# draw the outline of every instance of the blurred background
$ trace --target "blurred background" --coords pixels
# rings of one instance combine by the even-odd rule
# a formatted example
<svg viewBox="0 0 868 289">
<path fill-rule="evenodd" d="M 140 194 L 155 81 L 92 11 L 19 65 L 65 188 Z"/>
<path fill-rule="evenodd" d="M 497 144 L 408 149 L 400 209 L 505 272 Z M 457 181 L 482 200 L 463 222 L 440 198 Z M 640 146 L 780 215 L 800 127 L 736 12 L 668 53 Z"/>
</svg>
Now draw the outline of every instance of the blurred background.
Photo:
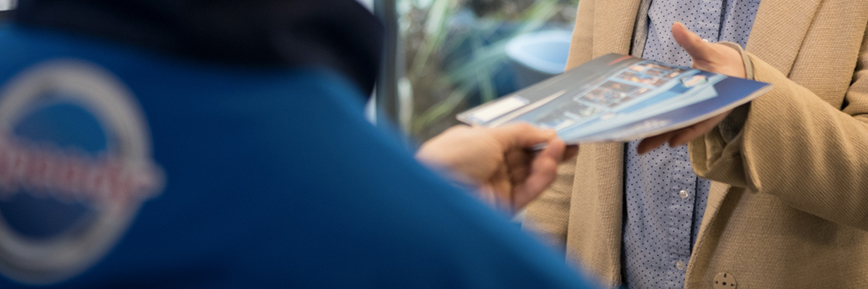
<svg viewBox="0 0 868 289">
<path fill-rule="evenodd" d="M 14 4 L 14 0 L 0 0 L 0 26 L 8 17 L 8 10 L 12 9 Z"/>
<path fill-rule="evenodd" d="M 421 142 L 458 123 L 454 115 L 469 108 L 515 91 L 548 77 L 561 73 L 566 63 L 571 33 L 579 0 L 375 0 L 365 1 L 384 22 L 389 35 L 384 66 L 377 92 L 379 112 L 396 121 L 402 130 Z"/>
<path fill-rule="evenodd" d="M 449 127 L 459 123 L 455 118 L 456 114 L 469 108 L 515 91 L 535 82 L 562 72 L 566 62 L 571 32 L 579 0 L 358 0 L 383 21 L 387 36 L 383 67 L 373 102 L 369 106 L 369 117 L 372 121 L 390 119 L 396 123 L 400 129 L 412 137 L 408 144 L 425 141 Z M 8 19 L 8 11 L 15 7 L 15 0 L 0 0 L 0 23 Z"/>
</svg>

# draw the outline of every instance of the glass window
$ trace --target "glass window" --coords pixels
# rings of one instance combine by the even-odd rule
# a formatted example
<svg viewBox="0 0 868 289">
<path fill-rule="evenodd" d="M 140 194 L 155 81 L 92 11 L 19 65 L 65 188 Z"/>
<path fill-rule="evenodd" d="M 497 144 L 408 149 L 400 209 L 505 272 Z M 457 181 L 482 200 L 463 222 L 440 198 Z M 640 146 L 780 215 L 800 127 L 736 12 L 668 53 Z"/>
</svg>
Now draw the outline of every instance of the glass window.
<svg viewBox="0 0 868 289">
<path fill-rule="evenodd" d="M 455 117 L 457 113 L 484 102 L 513 92 L 538 81 L 562 72 L 565 65 L 578 0 L 396 0 L 398 36 L 397 55 L 398 71 L 395 75 L 397 112 L 396 118 L 400 126 L 419 141 L 423 141 L 458 123 Z"/>
</svg>

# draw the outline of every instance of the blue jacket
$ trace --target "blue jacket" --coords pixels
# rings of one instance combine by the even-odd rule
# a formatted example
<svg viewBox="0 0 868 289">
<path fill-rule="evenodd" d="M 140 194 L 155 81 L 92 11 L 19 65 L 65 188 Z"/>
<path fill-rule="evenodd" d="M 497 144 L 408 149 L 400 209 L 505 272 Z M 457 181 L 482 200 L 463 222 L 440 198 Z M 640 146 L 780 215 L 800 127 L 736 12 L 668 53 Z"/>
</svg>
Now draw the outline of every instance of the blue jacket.
<svg viewBox="0 0 868 289">
<path fill-rule="evenodd" d="M 582 288 L 587 283 L 559 258 L 492 211 L 417 163 L 396 137 L 365 122 L 361 91 L 340 75 L 318 67 L 260 68 L 194 61 L 97 39 L 14 26 L 0 32 L 0 155 L 0 288 L 25 288 L 36 283 L 55 288 Z"/>
</svg>

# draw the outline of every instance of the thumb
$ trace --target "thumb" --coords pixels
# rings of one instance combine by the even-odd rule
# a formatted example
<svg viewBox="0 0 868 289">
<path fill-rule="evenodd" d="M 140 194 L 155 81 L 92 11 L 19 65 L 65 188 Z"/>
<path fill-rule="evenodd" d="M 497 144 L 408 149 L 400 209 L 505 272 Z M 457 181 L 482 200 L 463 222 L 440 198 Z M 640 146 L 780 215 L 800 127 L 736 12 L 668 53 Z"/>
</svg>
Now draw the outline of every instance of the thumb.
<svg viewBox="0 0 868 289">
<path fill-rule="evenodd" d="M 534 146 L 548 141 L 557 137 L 556 131 L 552 130 L 540 129 L 525 123 L 517 123 L 498 127 L 492 128 L 490 132 L 491 136 L 503 145 L 504 151 L 515 148 L 530 148 Z"/>
<path fill-rule="evenodd" d="M 671 31 L 674 39 L 693 59 L 694 63 L 699 62 L 708 61 L 713 58 L 714 51 L 710 43 L 706 42 L 696 34 L 690 31 L 680 22 L 675 22 L 672 27 Z"/>
<path fill-rule="evenodd" d="M 563 158 L 566 146 L 560 139 L 554 139 L 548 142 L 548 146 L 535 157 L 531 164 L 530 173 L 526 180 L 520 185 L 515 188 L 515 193 L 513 197 L 514 207 L 517 209 L 521 209 L 537 197 L 554 181 L 557 176 L 557 166 Z"/>
</svg>

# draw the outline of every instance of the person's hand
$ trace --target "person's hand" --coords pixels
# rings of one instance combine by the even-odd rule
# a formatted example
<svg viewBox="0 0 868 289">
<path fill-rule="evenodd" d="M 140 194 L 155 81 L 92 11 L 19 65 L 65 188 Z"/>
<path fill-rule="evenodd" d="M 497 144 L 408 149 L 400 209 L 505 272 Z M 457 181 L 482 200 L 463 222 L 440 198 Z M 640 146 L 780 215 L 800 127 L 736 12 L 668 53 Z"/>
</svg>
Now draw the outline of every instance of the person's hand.
<svg viewBox="0 0 868 289">
<path fill-rule="evenodd" d="M 493 128 L 455 126 L 424 143 L 417 153 L 416 158 L 425 164 L 444 169 L 451 179 L 476 187 L 482 200 L 498 207 L 515 210 L 522 208 L 546 189 L 555 180 L 557 164 L 566 157 L 573 156 L 579 151 L 577 146 L 566 147 L 563 141 L 559 140 L 554 131 L 539 129 L 527 124 L 514 124 Z M 533 151 L 532 148 L 540 144 L 547 144 L 546 148 L 540 151 Z"/>
<path fill-rule="evenodd" d="M 693 60 L 693 67 L 701 70 L 718 73 L 730 76 L 744 78 L 746 74 L 743 59 L 739 52 L 725 45 L 706 42 L 697 35 L 687 29 L 677 21 L 672 27 L 673 36 L 677 43 L 684 48 Z M 644 139 L 639 144 L 637 150 L 639 154 L 644 154 L 666 143 L 671 147 L 681 146 L 709 132 L 723 120 L 732 111 L 728 111 L 693 125 L 680 129 Z"/>
</svg>

